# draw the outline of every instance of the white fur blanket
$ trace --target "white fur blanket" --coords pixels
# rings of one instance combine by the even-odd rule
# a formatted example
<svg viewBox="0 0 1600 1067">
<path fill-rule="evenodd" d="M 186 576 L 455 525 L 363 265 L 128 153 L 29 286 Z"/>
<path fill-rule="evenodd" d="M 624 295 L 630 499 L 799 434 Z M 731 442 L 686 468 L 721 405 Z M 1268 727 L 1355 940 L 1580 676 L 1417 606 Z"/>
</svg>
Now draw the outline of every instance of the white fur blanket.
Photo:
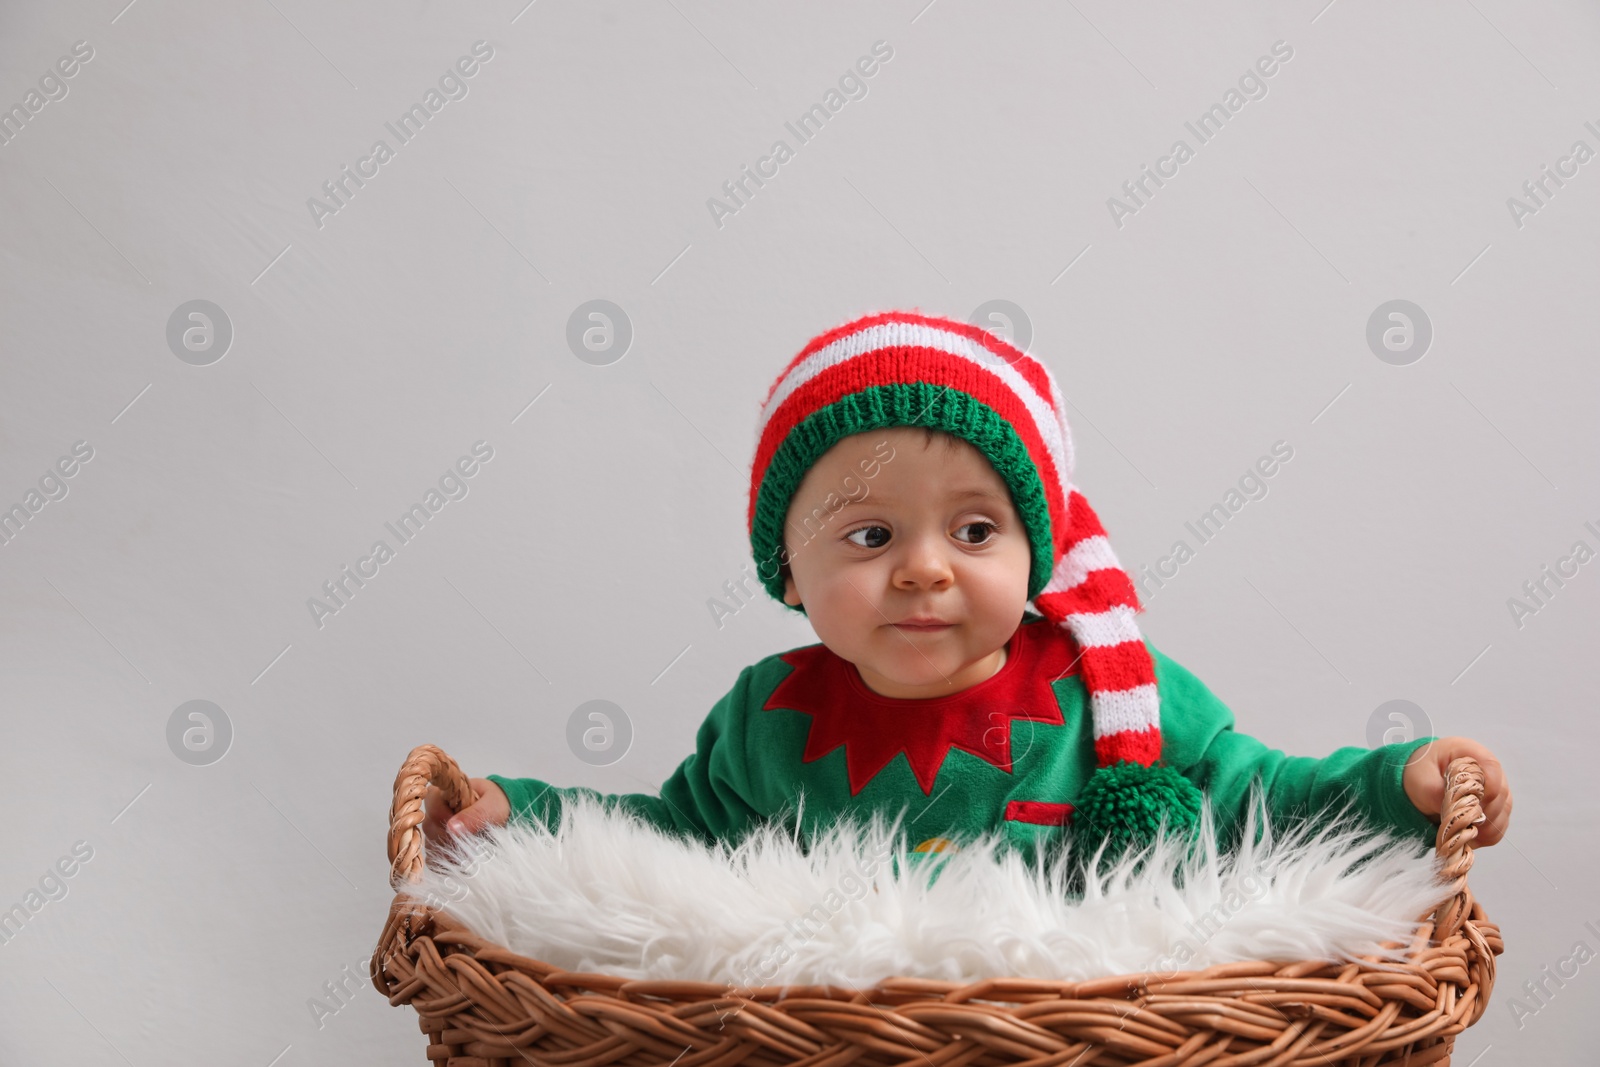
<svg viewBox="0 0 1600 1067">
<path fill-rule="evenodd" d="M 1074 858 L 1070 844 L 1041 868 L 999 847 L 999 831 L 944 852 L 908 857 L 893 824 L 875 816 L 864 826 L 841 821 L 806 848 L 774 823 L 760 827 L 737 845 L 710 846 L 662 833 L 642 821 L 579 796 L 569 803 L 556 833 L 539 824 L 493 828 L 450 852 L 432 854 L 421 881 L 404 888 L 498 945 L 563 968 L 643 979 L 689 979 L 744 987 L 828 984 L 860 990 L 895 975 L 965 982 L 1002 975 L 1073 981 L 1143 971 L 1172 972 L 1237 960 L 1349 959 L 1361 954 L 1399 959 L 1379 943 L 1411 939 L 1419 917 L 1448 896 L 1431 849 L 1377 832 L 1343 814 L 1275 832 L 1260 810 L 1259 794 L 1237 849 L 1220 855 L 1213 844 L 1184 855 L 1178 841 L 1161 838 L 1145 856 Z M 1068 863 L 1098 870 L 1079 895 L 1064 891 Z M 1213 841 L 1209 805 L 1202 815 L 1202 841 Z"/>
</svg>

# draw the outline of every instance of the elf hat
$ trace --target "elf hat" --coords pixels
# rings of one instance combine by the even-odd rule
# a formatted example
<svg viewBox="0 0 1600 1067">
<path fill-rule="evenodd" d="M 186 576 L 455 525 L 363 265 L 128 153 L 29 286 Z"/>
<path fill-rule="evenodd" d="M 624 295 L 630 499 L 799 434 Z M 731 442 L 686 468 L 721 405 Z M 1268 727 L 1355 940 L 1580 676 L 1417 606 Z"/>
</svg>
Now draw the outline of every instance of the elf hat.
<svg viewBox="0 0 1600 1067">
<path fill-rule="evenodd" d="M 758 576 L 771 596 L 783 603 L 783 530 L 788 507 L 806 471 L 833 445 L 845 436 L 893 426 L 922 426 L 945 431 L 977 447 L 1006 483 L 1031 545 L 1028 595 L 1038 613 L 1069 631 L 1081 652 L 1081 675 L 1090 697 L 1097 768 L 1071 813 L 1076 832 L 1111 838 L 1120 846 L 1148 841 L 1164 815 L 1169 826 L 1192 829 L 1198 817 L 1201 796 L 1192 782 L 1161 763 L 1160 701 L 1152 658 L 1134 618 L 1141 607 L 1132 581 L 1120 566 L 1094 510 L 1072 483 L 1073 449 L 1061 391 L 1046 364 L 974 325 L 912 312 L 891 311 L 860 318 L 815 337 L 791 360 L 770 388 L 758 421 L 747 520 Z"/>
</svg>

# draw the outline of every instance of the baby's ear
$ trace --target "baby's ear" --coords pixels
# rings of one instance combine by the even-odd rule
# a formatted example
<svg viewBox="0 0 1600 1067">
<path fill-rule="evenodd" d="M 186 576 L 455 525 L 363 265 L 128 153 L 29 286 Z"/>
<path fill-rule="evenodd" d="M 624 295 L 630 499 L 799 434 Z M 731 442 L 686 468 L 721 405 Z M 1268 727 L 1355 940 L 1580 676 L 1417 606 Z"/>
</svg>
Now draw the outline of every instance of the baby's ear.
<svg viewBox="0 0 1600 1067">
<path fill-rule="evenodd" d="M 784 586 L 785 590 L 783 599 L 785 603 L 792 607 L 798 607 L 801 603 L 796 584 L 792 575 L 784 568 Z"/>
</svg>

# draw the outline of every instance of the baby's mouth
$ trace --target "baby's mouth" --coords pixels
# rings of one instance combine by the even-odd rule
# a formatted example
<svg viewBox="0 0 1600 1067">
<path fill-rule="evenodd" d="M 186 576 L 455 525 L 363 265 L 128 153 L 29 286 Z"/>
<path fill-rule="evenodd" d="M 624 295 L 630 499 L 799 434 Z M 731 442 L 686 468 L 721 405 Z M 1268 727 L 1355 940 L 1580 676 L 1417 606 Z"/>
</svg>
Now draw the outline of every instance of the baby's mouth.
<svg viewBox="0 0 1600 1067">
<path fill-rule="evenodd" d="M 954 623 L 931 616 L 914 616 L 890 625 L 894 628 L 905 633 L 938 633 L 952 628 Z"/>
</svg>

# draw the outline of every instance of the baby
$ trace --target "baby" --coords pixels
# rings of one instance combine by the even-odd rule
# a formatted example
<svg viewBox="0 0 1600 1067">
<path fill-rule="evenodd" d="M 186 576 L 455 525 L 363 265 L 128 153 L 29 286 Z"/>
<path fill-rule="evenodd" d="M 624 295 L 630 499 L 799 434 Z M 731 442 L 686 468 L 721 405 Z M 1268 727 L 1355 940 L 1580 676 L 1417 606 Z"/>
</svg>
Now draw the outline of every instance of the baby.
<svg viewBox="0 0 1600 1067">
<path fill-rule="evenodd" d="M 1273 817 L 1305 816 L 1347 802 L 1371 824 L 1420 841 L 1436 834 L 1449 760 L 1472 756 L 1485 770 L 1484 820 L 1476 844 L 1500 840 L 1513 806 L 1504 772 L 1488 749 L 1471 739 L 1427 737 L 1372 749 L 1344 747 L 1323 758 L 1289 756 L 1233 729 L 1233 714 L 1197 677 L 1142 638 L 1134 616 L 1142 607 L 1094 512 L 1072 481 L 1074 456 L 1062 395 L 1045 364 L 973 325 L 897 311 L 861 318 L 812 339 L 773 383 L 761 413 L 746 520 L 759 576 L 770 595 L 807 616 L 821 642 L 769 656 L 745 669 L 698 729 L 696 748 L 653 794 L 611 794 L 498 775 L 473 780 L 477 802 L 452 814 L 435 786 L 428 789 L 424 834 L 435 844 L 513 818 L 558 826 L 563 802 L 579 792 L 620 805 L 665 830 L 731 843 L 802 798 L 808 835 L 841 816 L 903 813 L 907 844 L 928 853 L 998 828 L 1003 842 L 1032 852 L 1070 832 L 1083 854 L 1108 840 L 1111 854 L 1148 841 L 1159 826 L 1193 828 L 1207 794 L 1221 835 L 1237 834 L 1257 778 Z"/>
</svg>

